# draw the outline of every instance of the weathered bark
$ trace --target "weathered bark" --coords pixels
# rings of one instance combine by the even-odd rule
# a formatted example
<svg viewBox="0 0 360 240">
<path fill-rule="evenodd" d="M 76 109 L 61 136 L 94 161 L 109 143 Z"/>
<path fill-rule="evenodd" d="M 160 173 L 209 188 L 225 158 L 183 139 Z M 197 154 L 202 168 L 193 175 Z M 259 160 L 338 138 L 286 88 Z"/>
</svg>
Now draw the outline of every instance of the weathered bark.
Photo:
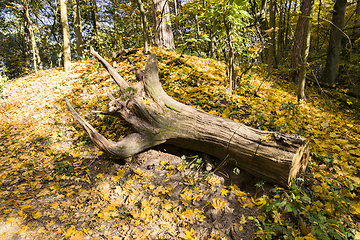
<svg viewBox="0 0 360 240">
<path fill-rule="evenodd" d="M 61 19 L 63 34 L 63 42 L 64 62 L 64 68 L 65 72 L 67 72 L 71 70 L 71 62 L 70 37 L 68 21 L 67 16 L 67 11 L 66 4 L 65 0 L 60 0 L 60 9 Z"/>
<path fill-rule="evenodd" d="M 340 58 L 341 48 L 342 30 L 344 26 L 344 19 L 347 1 L 348 0 L 338 0 L 335 2 L 331 27 L 329 43 L 327 51 L 327 57 L 325 67 L 321 77 L 321 81 L 330 83 L 332 84 L 338 82 L 338 74 Z"/>
<path fill-rule="evenodd" d="M 173 33 L 171 28 L 170 19 L 170 15 L 169 17 L 170 12 L 169 7 L 168 0 L 153 0 L 153 17 L 155 29 L 155 46 L 166 49 L 175 49 Z"/>
<path fill-rule="evenodd" d="M 309 141 L 297 135 L 289 135 L 276 132 L 270 132 L 254 129 L 231 120 L 215 116 L 175 101 L 164 92 L 159 81 L 158 66 L 155 54 L 150 56 L 145 69 L 143 81 L 132 87 L 117 73 L 115 69 L 91 48 L 92 55 L 103 64 L 117 84 L 124 95 L 121 99 L 116 99 L 109 93 L 111 101 L 109 111 L 100 113 L 122 118 L 133 126 L 135 132 L 117 142 L 108 140 L 100 134 L 75 111 L 66 98 L 66 102 L 73 116 L 85 130 L 90 138 L 100 149 L 113 158 L 124 159 L 159 144 L 166 143 L 207 153 L 221 159 L 228 159 L 236 162 L 239 167 L 251 174 L 267 181 L 285 186 L 302 171 L 306 168 L 309 156 Z"/>
<path fill-rule="evenodd" d="M 302 55 L 302 60 L 301 64 L 299 81 L 298 88 L 298 92 L 297 97 L 298 95 L 298 100 L 304 100 L 305 98 L 305 91 L 304 93 L 306 79 L 307 59 L 309 54 L 310 44 L 311 32 L 312 18 L 313 12 L 314 0 L 306 0 L 309 1 L 309 7 L 306 21 L 305 32 L 305 37 L 304 35 L 305 40 Z"/>
</svg>

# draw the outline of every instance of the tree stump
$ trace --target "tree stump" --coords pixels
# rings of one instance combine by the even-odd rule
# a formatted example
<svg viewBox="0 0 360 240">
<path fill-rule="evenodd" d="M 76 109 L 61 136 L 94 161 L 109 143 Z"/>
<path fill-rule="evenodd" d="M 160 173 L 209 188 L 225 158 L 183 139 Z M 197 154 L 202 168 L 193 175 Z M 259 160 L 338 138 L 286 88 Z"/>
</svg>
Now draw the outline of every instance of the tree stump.
<svg viewBox="0 0 360 240">
<path fill-rule="evenodd" d="M 309 141 L 298 135 L 264 131 L 249 127 L 231 120 L 209 114 L 176 101 L 167 95 L 161 86 L 159 79 L 157 59 L 155 55 L 150 55 L 145 68 L 143 80 L 131 87 L 117 72 L 114 68 L 91 48 L 91 53 L 105 67 L 119 87 L 123 95 L 121 99 L 115 99 L 109 92 L 107 96 L 111 99 L 109 111 L 103 111 L 99 113 L 121 118 L 131 124 L 135 132 L 116 142 L 109 140 L 100 134 L 73 109 L 66 97 L 65 100 L 75 120 L 80 124 L 97 147 L 113 158 L 124 159 L 160 144 L 167 143 L 185 148 L 203 152 L 214 156 L 222 160 L 227 159 L 235 161 L 237 166 L 256 177 L 281 186 L 288 186 L 290 182 L 305 170 L 309 157 Z"/>
</svg>

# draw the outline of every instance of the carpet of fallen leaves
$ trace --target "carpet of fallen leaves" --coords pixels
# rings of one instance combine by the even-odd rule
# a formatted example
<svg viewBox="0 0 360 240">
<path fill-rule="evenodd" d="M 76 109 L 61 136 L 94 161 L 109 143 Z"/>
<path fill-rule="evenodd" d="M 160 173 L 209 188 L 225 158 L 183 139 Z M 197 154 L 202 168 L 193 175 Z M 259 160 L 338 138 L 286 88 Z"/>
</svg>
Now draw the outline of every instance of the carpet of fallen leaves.
<svg viewBox="0 0 360 240">
<path fill-rule="evenodd" d="M 144 152 L 128 160 L 126 164 L 113 162 L 94 146 L 86 135 L 73 120 L 63 98 L 68 98 L 77 111 L 101 133 L 114 141 L 123 138 L 130 130 L 125 122 L 110 117 L 94 114 L 93 110 L 102 111 L 107 110 L 109 101 L 105 91 L 115 92 L 117 88 L 106 71 L 94 59 L 72 63 L 72 72 L 64 73 L 62 68 L 45 70 L 9 82 L 0 104 L 0 239 L 218 239 L 248 239 L 261 236 L 262 232 L 254 226 L 254 218 L 269 218 L 260 208 L 267 202 L 272 202 L 268 189 L 275 187 L 269 184 L 253 186 L 259 181 L 231 166 L 217 167 L 215 162 L 206 162 L 202 154 L 166 146 Z M 355 228 L 358 237 L 360 212 L 359 194 L 360 174 L 360 129 L 353 110 L 321 96 L 316 87 L 308 87 L 306 102 L 298 103 L 295 94 L 295 86 L 283 79 L 281 72 L 275 72 L 272 80 L 264 79 L 260 68 L 256 68 L 241 80 L 239 90 L 230 94 L 226 89 L 225 65 L 217 61 L 189 56 L 180 56 L 176 53 L 153 49 L 158 56 L 161 80 L 164 88 L 173 98 L 198 109 L 260 129 L 300 134 L 310 140 L 310 150 L 313 158 L 309 164 L 313 184 L 309 187 L 314 193 L 313 199 L 319 200 L 315 207 L 319 211 L 325 211 L 328 216 L 339 214 L 329 202 L 329 186 L 334 180 L 350 187 L 340 193 L 349 200 L 350 212 L 343 220 Z M 144 69 L 147 57 L 139 53 L 117 58 L 117 70 L 128 82 L 135 83 L 135 74 L 127 58 L 136 64 L 140 69 Z M 301 220 L 298 228 L 291 229 L 290 239 L 316 239 L 300 227 L 305 224 Z M 277 212 L 274 222 L 285 221 L 288 217 Z M 310 205 L 304 212 L 312 210 Z M 332 158 L 331 164 L 325 160 Z"/>
</svg>

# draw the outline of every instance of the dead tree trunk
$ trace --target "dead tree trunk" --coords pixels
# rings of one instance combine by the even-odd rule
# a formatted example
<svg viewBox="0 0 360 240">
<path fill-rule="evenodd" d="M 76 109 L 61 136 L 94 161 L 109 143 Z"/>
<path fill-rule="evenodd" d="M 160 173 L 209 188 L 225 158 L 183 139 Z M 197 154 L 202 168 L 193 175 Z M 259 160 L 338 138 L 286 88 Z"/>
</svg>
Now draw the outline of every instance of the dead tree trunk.
<svg viewBox="0 0 360 240">
<path fill-rule="evenodd" d="M 117 142 L 108 140 L 100 134 L 76 112 L 66 98 L 66 102 L 73 116 L 85 130 L 93 142 L 103 151 L 111 157 L 123 159 L 165 142 L 174 145 L 207 153 L 221 159 L 227 158 L 236 162 L 238 167 L 257 177 L 261 178 L 269 182 L 285 186 L 289 185 L 290 181 L 306 168 L 309 157 L 309 141 L 297 135 L 289 135 L 276 132 L 269 132 L 256 129 L 243 125 L 231 120 L 215 116 L 178 102 L 168 96 L 162 88 L 159 80 L 157 59 L 155 55 L 151 55 L 148 59 L 144 74 L 143 81 L 132 87 L 117 73 L 115 69 L 91 48 L 92 55 L 103 64 L 117 84 L 124 95 L 121 99 L 125 100 L 116 99 L 109 93 L 109 98 L 111 99 L 109 111 L 100 113 L 104 114 L 119 117 L 131 124 L 135 132 Z"/>
</svg>

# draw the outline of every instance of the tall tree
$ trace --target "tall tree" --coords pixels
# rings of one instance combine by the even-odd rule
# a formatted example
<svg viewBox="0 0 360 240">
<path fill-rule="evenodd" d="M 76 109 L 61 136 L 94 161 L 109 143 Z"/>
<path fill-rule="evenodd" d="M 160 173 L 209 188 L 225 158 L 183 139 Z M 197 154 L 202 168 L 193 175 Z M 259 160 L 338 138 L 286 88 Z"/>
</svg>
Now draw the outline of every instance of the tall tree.
<svg viewBox="0 0 360 240">
<path fill-rule="evenodd" d="M 95 42 L 97 46 L 98 48 L 99 46 L 99 28 L 99 22 L 98 11 L 97 4 L 96 0 L 92 0 L 92 6 L 91 11 L 92 17 L 93 27 Z"/>
<path fill-rule="evenodd" d="M 308 10 L 307 19 L 306 17 L 305 33 L 304 37 L 305 39 L 302 54 L 302 60 L 301 64 L 299 81 L 298 88 L 298 92 L 297 97 L 298 95 L 298 100 L 304 100 L 305 98 L 305 91 L 304 93 L 306 78 L 307 60 L 308 56 L 310 47 L 311 29 L 313 12 L 314 0 L 306 0 L 304 1 L 309 1 L 308 6 L 309 6 Z"/>
<path fill-rule="evenodd" d="M 333 13 L 332 22 L 330 33 L 329 46 L 328 44 L 326 64 L 323 72 L 321 77 L 321 81 L 331 83 L 336 83 L 338 80 L 338 74 L 340 58 L 341 48 L 342 31 L 344 26 L 344 19 L 347 1 L 348 0 L 336 0 L 334 7 Z"/>
<path fill-rule="evenodd" d="M 307 12 L 308 14 L 309 1 L 305 0 L 303 0 L 300 9 L 301 12 L 298 18 L 298 20 L 295 33 L 293 46 L 291 56 L 290 69 L 291 67 L 291 76 L 292 80 L 296 83 L 298 83 L 299 77 L 302 52 L 304 44 L 305 38 L 304 39 L 305 32 L 306 20 Z"/>
<path fill-rule="evenodd" d="M 25 67 L 28 71 L 30 68 L 31 61 L 30 58 L 30 53 L 31 55 L 30 46 L 30 38 L 29 23 L 27 16 L 25 8 L 22 13 L 23 13 L 24 31 L 24 53 Z"/>
<path fill-rule="evenodd" d="M 149 50 L 150 44 L 148 34 L 147 25 L 148 25 L 145 11 L 144 6 L 141 0 L 136 0 L 138 6 L 140 11 L 142 27 L 143 32 L 144 50 L 143 50 L 145 54 L 149 53 L 151 51 Z"/>
<path fill-rule="evenodd" d="M 28 0 L 24 0 L 24 6 L 25 16 L 27 23 L 28 29 L 25 31 L 28 31 L 30 35 L 31 39 L 32 50 L 34 69 L 36 74 L 37 72 L 37 65 L 38 61 L 37 60 L 37 56 L 38 58 L 40 57 L 36 50 L 37 50 L 36 42 L 34 32 L 33 30 L 31 21 L 29 11 L 29 5 Z"/>
<path fill-rule="evenodd" d="M 65 0 L 60 0 L 60 11 L 61 19 L 63 34 L 63 42 L 64 62 L 64 66 L 65 72 L 67 72 L 71 70 L 71 62 L 70 41 L 69 26 L 67 16 L 67 9 Z"/>
<path fill-rule="evenodd" d="M 267 61 L 268 67 L 268 72 L 270 73 L 275 62 L 275 46 L 276 43 L 275 38 L 275 0 L 270 0 L 269 11 L 270 19 L 269 24 L 270 22 L 270 40 L 268 50 L 268 57 Z"/>
<path fill-rule="evenodd" d="M 72 0 L 73 11 L 74 21 L 74 27 L 76 39 L 76 48 L 78 57 L 82 58 L 83 57 L 84 43 L 82 33 L 81 23 L 80 6 L 80 1 L 78 0 Z"/>
<path fill-rule="evenodd" d="M 169 13 L 170 15 L 169 3 L 168 5 L 168 0 L 153 0 L 153 16 L 155 31 L 155 46 L 156 46 L 160 48 L 170 49 L 174 49 L 175 47 L 173 33 L 171 27 L 170 18 Z"/>
<path fill-rule="evenodd" d="M 360 37 L 360 0 L 357 0 L 356 8 L 355 13 L 355 19 L 354 24 L 355 24 L 354 28 L 354 32 L 355 38 L 356 38 Z"/>
</svg>

